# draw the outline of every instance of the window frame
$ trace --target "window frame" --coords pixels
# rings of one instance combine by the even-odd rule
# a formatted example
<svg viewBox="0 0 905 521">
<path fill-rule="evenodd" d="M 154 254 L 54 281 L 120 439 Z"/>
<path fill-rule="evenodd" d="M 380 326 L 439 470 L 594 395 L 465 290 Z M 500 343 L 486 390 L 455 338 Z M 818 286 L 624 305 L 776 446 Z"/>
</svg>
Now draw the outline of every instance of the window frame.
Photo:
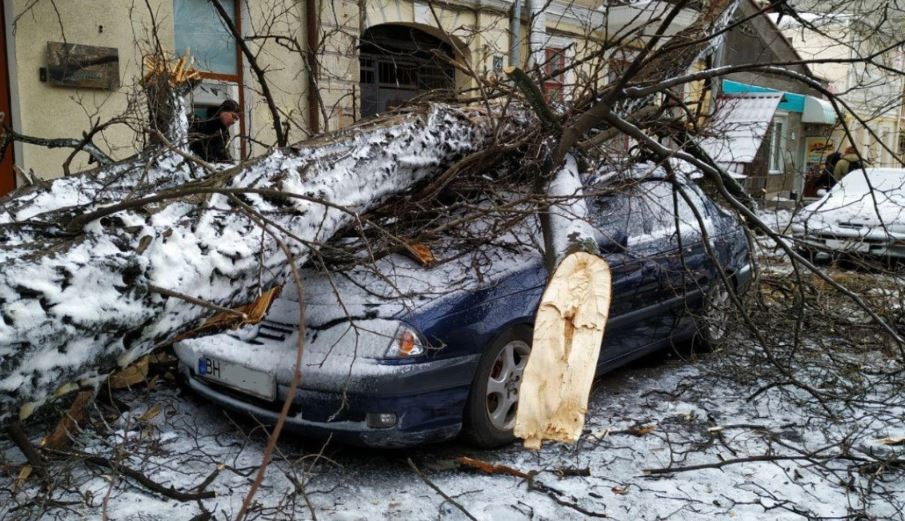
<svg viewBox="0 0 905 521">
<path fill-rule="evenodd" d="M 237 138 L 239 142 L 240 157 L 236 159 L 242 160 L 246 159 L 248 154 L 246 139 L 247 132 L 246 117 L 246 104 L 244 84 L 244 62 L 241 49 L 237 41 L 235 50 L 236 74 L 229 74 L 219 73 L 198 69 L 201 79 L 235 86 L 238 92 L 238 97 L 237 101 L 242 110 L 239 119 L 238 136 L 231 133 L 231 138 Z M 242 7 L 245 0 L 235 0 L 233 18 L 236 27 L 240 34 L 244 34 L 243 27 Z M 206 3 L 209 0 L 198 0 Z M 174 25 L 174 41 L 175 39 L 175 23 Z M 222 23 L 218 16 L 217 21 Z M 175 9 L 175 0 L 173 0 Z"/>
<path fill-rule="evenodd" d="M 777 113 L 770 122 L 770 142 L 768 158 L 768 174 L 773 175 L 779 175 L 784 173 L 785 169 L 785 158 L 788 124 L 788 115 Z M 778 165 L 775 163 L 778 159 Z M 779 132 L 776 131 L 778 126 Z M 778 168 L 773 167 L 778 166 Z"/>
<path fill-rule="evenodd" d="M 543 65 L 544 75 L 547 79 L 543 82 L 543 92 L 545 97 L 548 102 L 552 102 L 565 103 L 565 70 L 567 58 L 566 55 L 566 49 L 562 47 L 551 46 L 544 49 L 545 60 Z M 556 76 L 552 75 L 556 70 L 560 71 Z M 558 93 L 558 98 L 554 97 L 553 93 Z"/>
</svg>

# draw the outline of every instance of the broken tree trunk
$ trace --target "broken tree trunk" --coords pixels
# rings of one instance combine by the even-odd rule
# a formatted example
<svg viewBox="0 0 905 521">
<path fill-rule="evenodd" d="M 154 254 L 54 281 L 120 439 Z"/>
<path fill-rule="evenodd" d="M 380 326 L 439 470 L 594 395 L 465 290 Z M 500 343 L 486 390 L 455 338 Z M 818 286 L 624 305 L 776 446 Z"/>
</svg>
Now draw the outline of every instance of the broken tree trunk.
<svg viewBox="0 0 905 521">
<path fill-rule="evenodd" d="M 108 374 L 200 324 L 217 310 L 246 304 L 287 278 L 286 256 L 273 238 L 255 225 L 265 219 L 273 232 L 285 236 L 294 256 L 301 262 L 339 229 L 356 221 L 358 215 L 417 182 L 445 171 L 455 160 L 484 146 L 490 125 L 484 124 L 489 115 L 436 105 L 371 127 L 360 127 L 291 150 L 282 149 L 236 167 L 220 170 L 188 160 L 186 152 L 171 147 L 82 175 L 59 180 L 0 201 L 0 315 L 0 426 L 28 415 L 60 387 L 97 385 Z M 252 220 L 247 213 L 251 207 L 263 217 Z"/>
<path fill-rule="evenodd" d="M 594 229 L 588 221 L 589 216 L 575 159 L 569 155 L 549 186 L 548 194 L 553 202 L 550 209 L 550 231 L 557 267 L 546 287 L 535 320 L 532 348 L 521 382 L 514 434 L 523 439 L 526 448 L 538 450 L 543 440 L 577 441 L 583 429 L 588 399 L 609 311 L 611 295 L 611 276 L 608 264 L 599 254 Z"/>
</svg>

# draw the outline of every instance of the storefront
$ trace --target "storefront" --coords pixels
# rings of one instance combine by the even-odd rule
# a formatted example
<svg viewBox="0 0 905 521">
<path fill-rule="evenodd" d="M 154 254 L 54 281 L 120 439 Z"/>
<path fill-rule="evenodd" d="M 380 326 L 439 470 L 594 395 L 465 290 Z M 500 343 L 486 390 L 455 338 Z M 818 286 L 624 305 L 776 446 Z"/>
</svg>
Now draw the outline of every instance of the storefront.
<svg viewBox="0 0 905 521">
<path fill-rule="evenodd" d="M 723 80 L 721 87 L 724 99 L 739 98 L 734 106 L 746 107 L 752 105 L 752 100 L 765 95 L 777 98 L 775 106 L 747 113 L 747 121 L 751 129 L 746 138 L 746 150 L 756 144 L 756 151 L 747 155 L 732 168 L 735 173 L 744 176 L 746 186 L 752 194 L 771 196 L 778 194 L 783 197 L 797 196 L 803 190 L 807 173 L 818 169 L 826 155 L 835 150 L 832 134 L 838 118 L 832 105 L 827 101 L 814 96 L 779 90 L 735 81 Z M 716 120 L 720 119 L 719 110 L 740 110 L 727 104 L 718 104 Z M 738 150 L 738 144 L 726 143 L 727 149 Z"/>
</svg>

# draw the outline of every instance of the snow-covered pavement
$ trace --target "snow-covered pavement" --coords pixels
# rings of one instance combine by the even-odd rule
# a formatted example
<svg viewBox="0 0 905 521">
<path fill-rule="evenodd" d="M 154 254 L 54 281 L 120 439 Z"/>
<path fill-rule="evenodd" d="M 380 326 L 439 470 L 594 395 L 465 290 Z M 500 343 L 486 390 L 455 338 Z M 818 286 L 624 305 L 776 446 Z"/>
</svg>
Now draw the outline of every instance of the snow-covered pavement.
<svg viewBox="0 0 905 521">
<path fill-rule="evenodd" d="M 375 451 L 328 445 L 301 441 L 287 433 L 281 443 L 249 519 L 307 519 L 363 520 L 390 519 L 568 519 L 604 516 L 615 519 L 800 519 L 814 517 L 843 518 L 864 510 L 880 518 L 901 518 L 905 492 L 901 470 L 888 469 L 874 477 L 874 493 L 888 488 L 890 495 L 865 508 L 860 499 L 868 476 L 853 474 L 836 461 L 820 468 L 821 456 L 840 451 L 835 447 L 803 459 L 791 459 L 827 446 L 857 427 L 858 437 L 849 441 L 855 455 L 869 447 L 894 451 L 902 448 L 882 446 L 875 439 L 905 435 L 905 409 L 887 410 L 888 424 L 856 425 L 862 411 L 853 410 L 851 419 L 836 425 L 820 422 L 770 389 L 749 400 L 757 387 L 732 385 L 720 377 L 718 356 L 688 363 L 671 354 L 657 354 L 602 378 L 591 397 L 586 436 L 575 446 L 552 444 L 533 454 L 516 445 L 493 451 L 476 451 L 458 442 L 401 451 Z M 0 519 L 96 519 L 106 510 L 109 519 L 176 520 L 211 512 L 213 519 L 233 519 L 260 461 L 265 442 L 262 428 L 244 420 L 233 421 L 212 405 L 184 395 L 167 383 L 152 390 L 138 390 L 120 397 L 134 408 L 110 424 L 106 435 L 82 434 L 83 450 L 123 457 L 129 466 L 142 469 L 156 482 L 182 490 L 192 489 L 223 466 L 206 490 L 216 491 L 217 498 L 185 502 L 163 499 L 119 475 L 112 483 L 106 470 L 74 464 L 51 495 L 57 506 L 35 503 L 42 496 L 32 485 L 13 493 L 11 483 L 0 489 Z M 535 475 L 532 481 L 503 474 L 487 475 L 455 467 L 454 458 L 465 455 Z M 3 453 L 8 484 L 22 456 L 7 446 Z M 680 471 L 686 466 L 722 463 L 723 467 Z M 673 468 L 675 472 L 650 475 L 647 470 Z M 423 479 L 409 466 L 408 457 L 421 472 Z M 590 475 L 569 475 L 586 468 Z M 738 461 L 766 459 L 781 455 L 774 461 Z"/>
</svg>

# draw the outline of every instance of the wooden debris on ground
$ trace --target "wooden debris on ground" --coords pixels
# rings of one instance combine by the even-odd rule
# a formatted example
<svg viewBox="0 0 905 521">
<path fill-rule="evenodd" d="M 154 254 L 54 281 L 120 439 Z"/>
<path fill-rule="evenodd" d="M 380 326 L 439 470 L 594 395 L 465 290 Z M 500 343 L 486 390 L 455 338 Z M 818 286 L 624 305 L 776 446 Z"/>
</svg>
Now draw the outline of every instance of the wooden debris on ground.
<svg viewBox="0 0 905 521">
<path fill-rule="evenodd" d="M 146 356 L 141 358 L 129 366 L 111 375 L 108 379 L 107 383 L 111 389 L 121 389 L 133 386 L 146 381 L 149 367 L 149 358 Z"/>
<path fill-rule="evenodd" d="M 456 462 L 462 467 L 468 468 L 489 474 L 502 474 L 527 479 L 531 478 L 530 474 L 508 466 L 494 464 L 478 459 L 465 456 L 456 458 Z"/>
<path fill-rule="evenodd" d="M 94 389 L 84 389 L 78 392 L 67 412 L 61 419 L 52 433 L 44 438 L 40 444 L 42 448 L 58 450 L 62 450 L 69 447 L 71 443 L 71 438 L 85 422 L 87 418 L 87 409 L 95 395 Z"/>
</svg>

